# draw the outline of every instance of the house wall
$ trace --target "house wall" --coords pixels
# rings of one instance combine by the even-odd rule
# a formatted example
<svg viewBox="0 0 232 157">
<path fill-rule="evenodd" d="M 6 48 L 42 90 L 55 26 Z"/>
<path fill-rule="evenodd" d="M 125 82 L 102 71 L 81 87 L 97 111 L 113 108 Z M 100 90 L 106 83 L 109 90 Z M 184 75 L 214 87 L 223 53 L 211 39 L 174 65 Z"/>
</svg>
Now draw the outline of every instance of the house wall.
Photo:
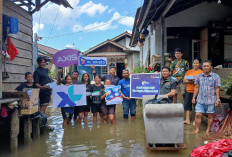
<svg viewBox="0 0 232 157">
<path fill-rule="evenodd" d="M 123 39 L 118 41 L 117 43 L 121 45 L 126 47 L 127 44 L 126 41 L 128 39 L 124 38 Z"/>
<path fill-rule="evenodd" d="M 145 36 L 145 41 L 143 42 L 144 44 L 145 45 L 141 48 L 143 49 L 142 52 L 143 58 L 142 56 L 142 61 L 141 61 L 144 66 L 148 66 L 146 65 L 146 61 L 148 57 L 148 52 L 149 48 L 148 50 L 149 42 L 148 38 L 150 36 L 147 36 L 146 38 Z"/>
<path fill-rule="evenodd" d="M 149 35 L 145 37 L 144 45 L 140 50 L 140 60 L 144 66 L 148 66 L 148 55 L 150 55 L 150 63 L 152 60 L 152 56 L 161 53 L 161 40 L 158 39 L 161 39 L 161 28 L 158 24 L 156 28 L 151 28 L 151 25 L 149 25 L 147 29 L 149 30 Z M 150 50 L 150 54 L 149 52 Z"/>
<path fill-rule="evenodd" d="M 113 45 L 114 44 L 108 44 L 104 46 L 97 49 L 93 52 L 89 53 L 90 54 L 98 52 L 123 52 L 123 50 L 122 49 L 118 47 Z"/>
<path fill-rule="evenodd" d="M 134 70 L 137 66 L 138 67 L 140 59 L 139 61 L 139 53 L 137 51 L 135 54 L 134 52 L 132 56 L 133 58 L 133 68 Z"/>
<path fill-rule="evenodd" d="M 134 52 L 130 54 L 128 54 L 126 58 L 127 58 L 128 64 L 127 69 L 128 69 L 130 73 L 132 73 L 134 69 L 138 66 L 140 60 L 139 55 L 140 57 L 139 52 Z"/>
<path fill-rule="evenodd" d="M 229 7 L 222 5 L 218 4 L 215 2 L 207 3 L 209 2 L 204 2 L 188 9 L 173 15 L 169 17 L 165 18 L 165 22 L 167 27 L 196 27 L 207 26 L 209 20 L 210 21 L 215 21 L 223 19 L 229 15 L 232 15 L 232 9 Z"/>
<path fill-rule="evenodd" d="M 126 43 L 125 47 L 129 48 L 130 50 L 139 51 L 140 49 L 138 45 L 134 46 L 135 47 L 130 47 L 130 38 L 128 37 L 126 37 Z"/>
<path fill-rule="evenodd" d="M 12 43 L 14 44 L 19 51 L 19 55 L 13 60 L 15 61 L 6 61 L 6 70 L 11 73 L 10 74 L 10 78 L 3 80 L 3 91 L 16 89 L 16 87 L 19 83 L 24 81 L 24 76 L 25 72 L 32 72 L 32 34 L 33 36 L 32 29 L 32 16 L 20 7 L 13 3 L 8 0 L 3 0 L 3 14 L 10 16 L 15 17 L 18 19 L 19 32 L 16 34 L 11 35 L 10 34 Z M 2 65 L 2 71 L 3 69 L 3 63 Z"/>
<path fill-rule="evenodd" d="M 128 54 L 126 58 L 128 63 L 127 68 L 129 71 L 130 72 L 134 71 L 133 70 L 134 60 L 133 59 L 133 55 Z"/>
</svg>

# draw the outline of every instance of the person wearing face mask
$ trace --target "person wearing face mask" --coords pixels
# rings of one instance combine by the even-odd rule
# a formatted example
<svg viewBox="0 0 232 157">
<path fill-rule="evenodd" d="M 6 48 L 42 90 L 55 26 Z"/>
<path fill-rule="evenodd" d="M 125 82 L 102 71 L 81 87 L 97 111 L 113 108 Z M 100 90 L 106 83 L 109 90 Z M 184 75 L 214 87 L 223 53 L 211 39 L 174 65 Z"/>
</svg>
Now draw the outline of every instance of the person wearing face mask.
<svg viewBox="0 0 232 157">
<path fill-rule="evenodd" d="M 186 113 L 186 121 L 185 119 L 184 123 L 189 125 L 190 123 L 190 118 L 192 110 L 192 100 L 195 86 L 194 84 L 195 78 L 200 74 L 204 72 L 200 69 L 200 61 L 199 59 L 195 59 L 193 62 L 193 69 L 188 70 L 185 75 L 185 78 L 184 77 L 183 83 L 186 84 L 186 94 L 184 104 L 184 109 Z M 193 77 L 189 79 L 186 79 L 189 76 Z"/>
<path fill-rule="evenodd" d="M 201 118 L 204 113 L 208 113 L 208 123 L 207 125 L 206 134 L 210 134 L 210 129 L 213 122 L 213 115 L 215 112 L 215 105 L 216 107 L 220 105 L 220 92 L 221 80 L 218 74 L 212 72 L 213 67 L 212 66 L 212 62 L 209 60 L 207 60 L 203 62 L 203 73 L 202 73 L 196 78 L 195 82 L 195 86 L 194 93 L 192 101 L 193 104 L 197 102 L 197 104 L 195 108 L 196 115 L 195 116 L 195 131 L 192 133 L 198 133 L 200 130 Z"/>
<path fill-rule="evenodd" d="M 52 81 L 52 80 L 49 76 L 49 74 L 48 74 L 52 67 L 53 63 L 52 61 L 50 65 L 48 68 L 46 68 L 47 62 L 46 58 L 42 57 L 38 57 L 37 61 L 38 65 L 38 69 L 37 67 L 33 75 L 34 79 L 35 86 L 38 88 L 40 88 L 39 96 L 40 102 L 40 111 L 44 113 L 45 113 L 48 104 L 49 104 L 51 96 L 51 89 L 45 84 L 51 83 Z"/>
</svg>

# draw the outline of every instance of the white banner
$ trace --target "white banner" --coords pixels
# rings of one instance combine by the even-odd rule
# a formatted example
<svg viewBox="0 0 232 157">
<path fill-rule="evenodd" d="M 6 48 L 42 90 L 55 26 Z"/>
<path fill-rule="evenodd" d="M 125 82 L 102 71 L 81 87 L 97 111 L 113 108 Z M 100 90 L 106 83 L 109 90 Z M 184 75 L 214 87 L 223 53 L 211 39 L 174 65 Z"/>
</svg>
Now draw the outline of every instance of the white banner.
<svg viewBox="0 0 232 157">
<path fill-rule="evenodd" d="M 85 84 L 81 84 L 79 85 L 69 85 L 71 86 L 61 85 L 55 86 L 53 89 L 53 107 L 57 108 L 58 107 L 65 107 L 80 106 L 87 105 L 86 100 L 86 86 Z"/>
</svg>

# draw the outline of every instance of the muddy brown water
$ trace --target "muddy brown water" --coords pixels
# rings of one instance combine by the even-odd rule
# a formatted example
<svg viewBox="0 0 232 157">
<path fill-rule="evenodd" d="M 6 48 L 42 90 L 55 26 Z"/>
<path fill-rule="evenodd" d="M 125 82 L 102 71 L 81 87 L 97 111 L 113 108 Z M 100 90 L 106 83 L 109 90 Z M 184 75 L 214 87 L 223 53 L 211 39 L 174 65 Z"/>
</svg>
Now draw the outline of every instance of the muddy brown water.
<svg viewBox="0 0 232 157">
<path fill-rule="evenodd" d="M 137 106 L 137 115 L 136 120 L 124 120 L 122 117 L 122 106 L 117 104 L 116 117 L 116 125 L 105 125 L 100 123 L 94 124 L 92 122 L 92 117 L 90 113 L 89 115 L 87 124 L 74 124 L 70 126 L 64 130 L 62 128 L 62 122 L 63 120 L 59 109 L 54 109 L 50 107 L 48 110 L 49 120 L 49 124 L 55 128 L 54 132 L 44 133 L 40 138 L 40 140 L 35 140 L 29 145 L 21 145 L 17 153 L 11 154 L 8 152 L 0 151 L 0 157 L 10 157 L 14 156 L 25 157 L 87 157 L 85 156 L 94 157 L 144 157 L 148 157 L 152 156 L 157 157 L 185 157 L 189 155 L 194 148 L 194 147 L 202 145 L 206 139 L 204 134 L 205 126 L 203 123 L 201 129 L 202 130 L 199 134 L 195 135 L 190 133 L 194 130 L 193 125 L 186 125 L 184 130 L 185 134 L 185 144 L 188 146 L 187 149 L 178 151 L 158 151 L 154 152 L 149 150 L 145 147 L 145 139 L 144 126 L 142 112 L 142 107 Z"/>
</svg>

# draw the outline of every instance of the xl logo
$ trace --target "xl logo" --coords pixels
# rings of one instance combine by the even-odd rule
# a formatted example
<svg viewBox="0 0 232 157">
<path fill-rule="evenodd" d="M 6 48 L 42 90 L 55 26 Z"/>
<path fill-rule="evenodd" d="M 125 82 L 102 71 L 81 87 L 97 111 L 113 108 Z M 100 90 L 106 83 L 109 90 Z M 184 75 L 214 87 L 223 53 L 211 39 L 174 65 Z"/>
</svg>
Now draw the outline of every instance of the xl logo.
<svg viewBox="0 0 232 157">
<path fill-rule="evenodd" d="M 77 55 L 75 54 L 71 55 L 63 56 L 58 57 L 57 63 L 61 62 L 70 61 L 74 61 L 78 59 Z"/>
<path fill-rule="evenodd" d="M 66 104 L 70 106 L 71 107 L 76 106 L 75 102 L 80 100 L 82 98 L 82 94 L 80 94 L 74 95 L 74 86 L 70 86 L 68 89 L 68 94 L 67 94 L 64 92 L 57 92 L 57 93 L 62 99 L 62 100 L 58 106 L 56 107 L 64 107 Z"/>
</svg>

